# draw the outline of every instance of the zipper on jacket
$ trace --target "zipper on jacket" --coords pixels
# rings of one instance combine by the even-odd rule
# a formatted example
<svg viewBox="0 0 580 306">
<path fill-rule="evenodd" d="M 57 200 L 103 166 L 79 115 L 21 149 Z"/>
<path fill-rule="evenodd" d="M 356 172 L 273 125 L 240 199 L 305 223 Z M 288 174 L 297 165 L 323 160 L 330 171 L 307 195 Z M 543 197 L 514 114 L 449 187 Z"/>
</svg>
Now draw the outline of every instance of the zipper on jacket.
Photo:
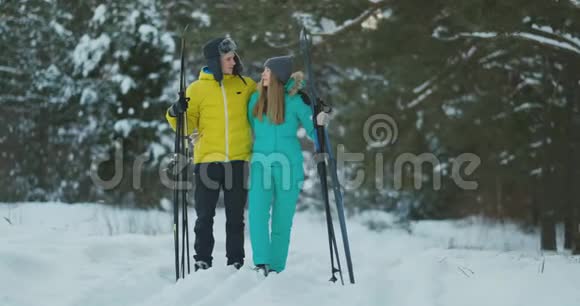
<svg viewBox="0 0 580 306">
<path fill-rule="evenodd" d="M 227 98 L 224 86 L 222 82 L 221 87 L 222 93 L 224 106 L 225 122 L 225 161 L 228 162 L 229 160 L 229 139 L 228 135 L 229 127 L 229 120 L 227 102 Z"/>
</svg>

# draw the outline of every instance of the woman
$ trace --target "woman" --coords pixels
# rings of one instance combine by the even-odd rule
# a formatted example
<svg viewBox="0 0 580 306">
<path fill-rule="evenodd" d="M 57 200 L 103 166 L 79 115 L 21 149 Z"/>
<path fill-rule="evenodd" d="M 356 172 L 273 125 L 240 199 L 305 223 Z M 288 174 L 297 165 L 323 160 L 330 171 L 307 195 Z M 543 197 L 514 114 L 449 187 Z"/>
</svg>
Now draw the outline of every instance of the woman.
<svg viewBox="0 0 580 306">
<path fill-rule="evenodd" d="M 315 129 L 312 119 L 312 111 L 310 106 L 305 104 L 298 92 L 303 86 L 303 74 L 299 72 L 292 73 L 292 56 L 269 58 L 265 63 L 261 83 L 258 87 L 258 91 L 251 96 L 248 108 L 248 118 L 254 134 L 254 140 L 250 168 L 249 217 L 250 236 L 253 250 L 253 260 L 256 268 L 267 276 L 269 272 L 282 272 L 285 268 L 289 246 L 292 221 L 304 178 L 303 171 L 303 160 L 301 148 L 296 132 L 301 124 L 310 138 L 314 139 Z M 325 125 L 330 117 L 327 113 L 321 112 L 316 117 L 317 125 Z M 271 207 L 272 208 L 271 225 L 271 233 L 269 227 Z"/>
</svg>

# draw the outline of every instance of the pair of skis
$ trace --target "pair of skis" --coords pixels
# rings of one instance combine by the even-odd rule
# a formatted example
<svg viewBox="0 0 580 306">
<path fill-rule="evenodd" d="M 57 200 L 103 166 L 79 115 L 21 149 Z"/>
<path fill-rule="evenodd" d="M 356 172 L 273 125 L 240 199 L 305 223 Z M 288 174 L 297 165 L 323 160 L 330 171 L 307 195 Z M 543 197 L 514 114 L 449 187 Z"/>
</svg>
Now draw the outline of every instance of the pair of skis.
<svg viewBox="0 0 580 306">
<path fill-rule="evenodd" d="M 185 113 L 178 113 L 176 120 L 176 132 L 174 154 L 174 158 L 172 167 L 175 174 L 173 196 L 173 205 L 174 221 L 173 225 L 175 256 L 175 264 L 176 282 L 180 277 L 185 279 L 185 261 L 187 261 L 187 273 L 190 274 L 189 230 L 188 227 L 188 194 L 187 185 L 189 181 L 188 177 L 189 167 L 191 160 L 189 148 L 190 141 L 188 139 Z M 180 80 L 178 96 L 178 101 L 180 104 L 187 103 L 188 99 L 185 92 L 186 88 L 185 73 L 185 34 L 188 27 L 186 26 L 181 38 Z M 180 208 L 182 219 L 181 228 L 182 232 L 181 251 L 181 258 L 180 255 L 180 248 L 179 235 L 180 225 L 179 214 Z"/>
<path fill-rule="evenodd" d="M 325 208 L 331 265 L 331 276 L 330 281 L 337 282 L 336 273 L 338 273 L 342 284 L 344 283 L 338 248 L 332 218 L 329 195 L 327 175 L 330 174 L 332 186 L 342 237 L 350 283 L 355 283 L 344 209 L 343 199 L 337 172 L 336 160 L 333 155 L 331 145 L 326 128 L 318 125 L 314 122 L 317 132 L 315 142 L 317 156 L 316 160 L 321 189 Z M 186 124 L 185 113 L 177 114 L 177 122 L 175 144 L 175 164 L 178 168 L 173 206 L 174 214 L 174 225 L 175 263 L 176 281 L 185 277 L 185 258 L 187 258 L 187 270 L 190 274 L 188 223 L 187 212 L 187 189 L 185 185 L 188 181 L 188 166 L 190 162 L 186 136 L 184 126 Z M 314 76 L 312 71 L 311 52 L 312 41 L 310 33 L 304 27 L 300 34 L 300 47 L 304 60 L 307 79 L 307 93 L 313 113 L 317 114 L 323 107 L 315 86 Z M 184 63 L 185 38 L 183 34 L 181 41 L 181 62 L 179 98 L 181 103 L 186 102 L 185 89 L 186 89 Z M 179 211 L 180 207 L 182 211 L 182 232 L 181 265 L 179 254 Z M 185 165 L 179 162 L 186 158 Z M 314 121 L 317 116 L 313 116 Z"/>
<path fill-rule="evenodd" d="M 342 270 L 332 218 L 329 195 L 327 176 L 329 174 L 331 178 L 334 197 L 336 204 L 336 210 L 339 220 L 350 283 L 355 284 L 353 268 L 345 217 L 344 207 L 340 183 L 338 179 L 336 158 L 334 158 L 332 149 L 327 130 L 324 126 L 317 125 L 315 117 L 324 107 L 316 89 L 311 59 L 312 36 L 304 27 L 300 34 L 300 47 L 302 55 L 304 59 L 304 67 L 306 71 L 307 81 L 307 93 L 312 111 L 314 115 L 313 118 L 316 129 L 316 137 L 315 141 L 317 170 L 319 177 L 323 200 L 325 208 L 331 265 L 331 276 L 330 281 L 336 282 L 337 280 L 335 273 L 339 273 L 341 283 L 344 285 Z M 336 261 L 337 266 L 335 266 L 335 257 Z"/>
</svg>

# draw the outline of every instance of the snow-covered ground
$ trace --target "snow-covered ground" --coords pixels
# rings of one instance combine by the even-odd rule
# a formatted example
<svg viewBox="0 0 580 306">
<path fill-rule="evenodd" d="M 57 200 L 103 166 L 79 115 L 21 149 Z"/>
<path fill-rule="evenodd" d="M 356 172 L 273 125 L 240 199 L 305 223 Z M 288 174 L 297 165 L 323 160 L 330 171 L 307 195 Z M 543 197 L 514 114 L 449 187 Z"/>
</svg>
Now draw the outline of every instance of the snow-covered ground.
<svg viewBox="0 0 580 306">
<path fill-rule="evenodd" d="M 171 213 L 120 210 L 96 204 L 23 203 L 19 204 L 0 204 L 0 305 L 5 306 L 70 306 L 141 305 L 154 306 L 177 305 L 233 305 L 237 306 L 296 305 L 335 306 L 339 305 L 448 306 L 481 305 L 580 306 L 580 259 L 566 254 L 541 254 L 538 249 L 538 238 L 531 234 L 524 234 L 512 225 L 489 224 L 477 219 L 456 222 L 436 221 L 412 223 L 407 227 L 396 226 L 389 214 L 369 213 L 349 219 L 349 230 L 357 284 L 341 286 L 327 281 L 330 276 L 328 245 L 323 215 L 312 212 L 303 212 L 296 215 L 288 265 L 286 272 L 263 279 L 251 270 L 251 246 L 246 240 L 247 264 L 239 272 L 225 266 L 224 213 L 218 210 L 216 221 L 216 244 L 214 268 L 190 275 L 176 284 L 174 280 L 172 217 Z M 368 230 L 369 224 L 382 229 L 378 232 Z"/>
</svg>

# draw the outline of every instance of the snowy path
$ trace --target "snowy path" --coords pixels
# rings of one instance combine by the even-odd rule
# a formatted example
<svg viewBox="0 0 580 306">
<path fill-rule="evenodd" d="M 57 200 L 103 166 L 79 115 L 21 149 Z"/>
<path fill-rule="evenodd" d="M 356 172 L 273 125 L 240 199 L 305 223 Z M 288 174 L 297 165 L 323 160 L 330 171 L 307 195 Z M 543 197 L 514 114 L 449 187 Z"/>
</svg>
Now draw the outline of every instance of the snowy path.
<svg viewBox="0 0 580 306">
<path fill-rule="evenodd" d="M 342 286 L 327 281 L 330 275 L 326 232 L 321 217 L 308 213 L 297 213 L 287 271 L 262 279 L 251 270 L 251 247 L 246 240 L 247 264 L 239 272 L 225 266 L 223 212 L 219 210 L 216 222 L 216 246 L 214 268 L 191 275 L 175 284 L 173 265 L 173 236 L 164 229 L 171 221 L 169 214 L 109 210 L 97 205 L 71 206 L 58 204 L 0 205 L 0 306 L 56 305 L 63 306 L 144 305 L 149 306 L 167 305 L 194 306 L 330 305 L 456 306 L 464 305 L 525 306 L 545 305 L 580 306 L 580 263 L 578 258 L 555 254 L 543 256 L 536 251 L 534 238 L 512 230 L 501 230 L 476 226 L 459 228 L 451 223 L 426 223 L 416 224 L 412 235 L 400 229 L 391 229 L 378 233 L 369 231 L 357 221 L 349 222 L 357 284 Z M 448 248 L 451 237 L 455 244 L 472 248 Z M 137 233 L 162 231 L 155 236 Z M 2 217 L 8 217 L 14 225 L 9 225 Z M 134 222 L 128 228 L 122 224 Z M 486 236 L 490 241 L 480 240 Z"/>
</svg>

